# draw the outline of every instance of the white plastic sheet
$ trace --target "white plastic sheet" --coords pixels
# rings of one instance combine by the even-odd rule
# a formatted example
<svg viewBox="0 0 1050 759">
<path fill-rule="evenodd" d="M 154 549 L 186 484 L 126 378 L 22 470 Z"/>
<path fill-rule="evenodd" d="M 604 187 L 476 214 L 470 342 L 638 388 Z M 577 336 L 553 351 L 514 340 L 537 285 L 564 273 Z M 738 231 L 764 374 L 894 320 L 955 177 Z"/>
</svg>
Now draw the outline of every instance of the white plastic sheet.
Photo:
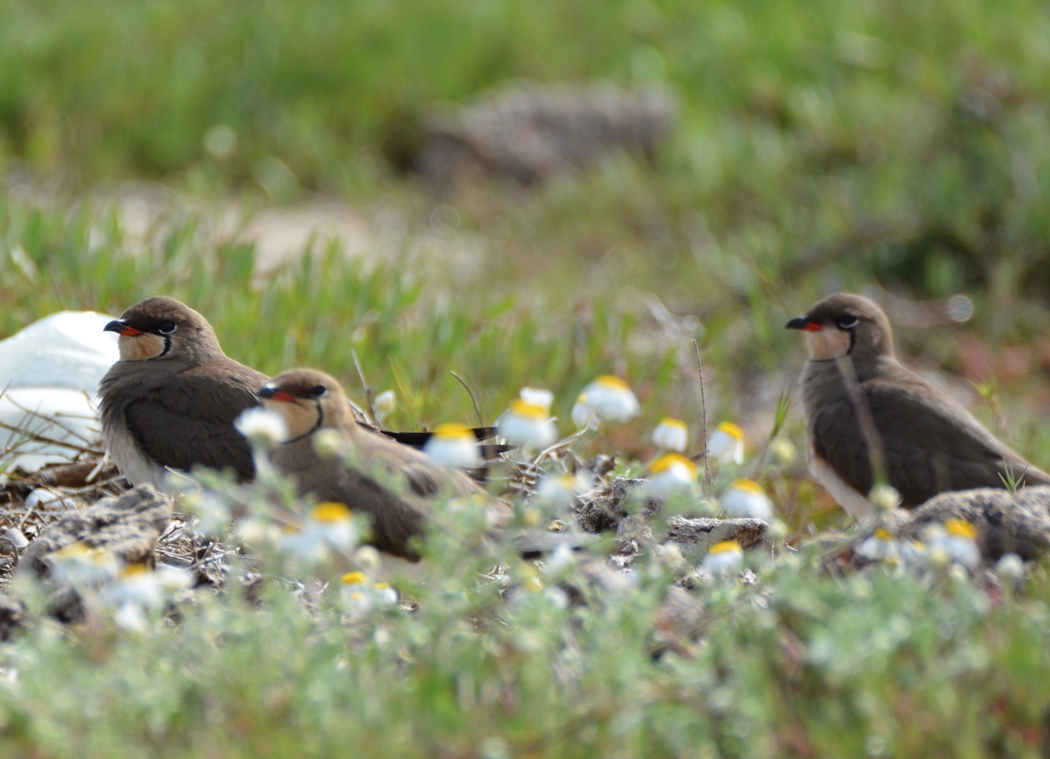
<svg viewBox="0 0 1050 759">
<path fill-rule="evenodd" d="M 99 382 L 118 357 L 116 334 L 103 332 L 103 328 L 113 317 L 92 312 L 59 312 L 33 323 L 0 344 L 0 420 L 5 426 L 0 428 L 0 475 L 18 466 L 27 471 L 35 471 L 47 463 L 70 460 L 77 452 L 73 446 L 86 447 L 99 439 L 99 426 L 95 399 Z M 56 442 L 26 439 L 31 434 L 45 437 Z"/>
</svg>

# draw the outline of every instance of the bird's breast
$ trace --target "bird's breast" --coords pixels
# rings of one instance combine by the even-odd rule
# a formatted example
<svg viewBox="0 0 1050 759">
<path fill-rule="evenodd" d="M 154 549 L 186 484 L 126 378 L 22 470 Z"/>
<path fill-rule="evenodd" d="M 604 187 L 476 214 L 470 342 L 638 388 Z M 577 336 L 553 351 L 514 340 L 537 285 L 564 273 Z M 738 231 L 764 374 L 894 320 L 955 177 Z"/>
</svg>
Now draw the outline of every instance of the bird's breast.
<svg viewBox="0 0 1050 759">
<path fill-rule="evenodd" d="M 164 485 L 166 473 L 165 468 L 144 454 L 140 449 L 136 440 L 122 420 L 114 420 L 104 415 L 102 422 L 102 435 L 105 448 L 110 458 L 116 465 L 121 473 L 132 485 L 151 484 L 161 492 L 166 492 Z"/>
</svg>

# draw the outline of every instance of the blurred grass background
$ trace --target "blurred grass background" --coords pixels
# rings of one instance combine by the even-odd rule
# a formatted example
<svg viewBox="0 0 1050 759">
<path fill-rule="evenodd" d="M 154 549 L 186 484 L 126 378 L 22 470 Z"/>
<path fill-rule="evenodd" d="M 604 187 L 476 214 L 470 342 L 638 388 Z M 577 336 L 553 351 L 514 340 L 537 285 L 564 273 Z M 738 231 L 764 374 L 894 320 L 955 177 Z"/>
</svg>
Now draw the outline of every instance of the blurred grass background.
<svg viewBox="0 0 1050 759">
<path fill-rule="evenodd" d="M 375 382 L 391 386 L 395 372 L 408 392 L 454 398 L 455 385 L 414 348 L 450 345 L 443 358 L 487 387 L 546 382 L 571 395 L 589 370 L 627 371 L 668 353 L 648 337 L 665 332 L 646 305 L 648 292 L 687 322 L 684 337 L 700 337 L 719 375 L 767 373 L 800 362 L 795 344 L 779 329 L 786 318 L 830 290 L 882 287 L 905 298 L 938 300 L 963 292 L 975 302 L 975 320 L 961 328 L 902 329 L 904 351 L 982 381 L 995 380 L 1005 350 L 1014 350 L 1005 386 L 1036 377 L 1018 390 L 1049 409 L 1050 303 L 1050 124 L 1048 118 L 1050 11 L 1039 2 L 805 3 L 579 2 L 570 7 L 551 2 L 303 3 L 94 2 L 90 6 L 2 1 L 0 9 L 0 171 L 45 185 L 47 202 L 8 193 L 2 233 L 50 275 L 53 298 L 23 298 L 3 315 L 5 332 L 52 308 L 81 306 L 116 311 L 161 289 L 185 298 L 213 319 L 236 357 L 273 371 L 290 362 L 319 363 L 347 378 L 352 363 L 337 334 L 346 331 L 381 361 L 366 366 Z M 516 80 L 552 83 L 606 80 L 625 86 L 662 86 L 679 101 L 678 125 L 651 165 L 617 154 L 590 170 L 525 189 L 506 182 L 481 182 L 445 197 L 404 170 L 426 114 Z M 248 287 L 251 248 L 208 230 L 212 212 L 231 200 L 249 209 L 335 198 L 376 224 L 393 214 L 411 234 L 437 236 L 463 256 L 406 257 L 394 249 L 371 256 L 412 276 L 388 272 L 359 283 L 353 271 L 285 284 L 325 292 L 278 308 L 282 298 Z M 157 180 L 193 202 L 138 260 L 108 261 L 143 245 L 93 200 L 116 181 Z M 389 328 L 412 324 L 416 346 L 391 342 Z M 462 325 L 443 328 L 441 314 L 469 313 Z M 571 335 L 592 357 L 564 355 Z M 470 357 L 455 354 L 469 337 L 478 347 Z M 586 348 L 594 324 L 607 340 Z M 681 406 L 689 396 L 679 392 L 662 406 Z M 437 412 L 424 402 L 413 424 Z M 373 311 L 390 285 L 395 294 Z M 459 397 L 451 413 L 471 408 Z M 496 332 L 516 336 L 500 346 Z"/>
</svg>

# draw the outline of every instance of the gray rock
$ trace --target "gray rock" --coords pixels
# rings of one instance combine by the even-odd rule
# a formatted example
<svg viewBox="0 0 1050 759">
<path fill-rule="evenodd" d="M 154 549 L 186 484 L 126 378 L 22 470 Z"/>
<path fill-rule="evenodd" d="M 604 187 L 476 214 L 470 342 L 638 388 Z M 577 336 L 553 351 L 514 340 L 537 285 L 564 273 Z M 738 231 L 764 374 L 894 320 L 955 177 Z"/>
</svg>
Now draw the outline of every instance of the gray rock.
<svg viewBox="0 0 1050 759">
<path fill-rule="evenodd" d="M 684 549 L 702 548 L 706 550 L 712 545 L 723 541 L 736 540 L 743 549 L 751 549 L 767 543 L 768 524 L 762 520 L 749 518 L 724 519 L 706 518 L 690 518 L 675 516 L 668 519 L 666 540 L 675 542 Z"/>
<path fill-rule="evenodd" d="M 932 499 L 911 513 L 910 518 L 898 527 L 897 534 L 904 538 L 919 539 L 925 526 L 953 518 L 968 521 L 978 529 L 978 544 L 982 557 L 987 561 L 995 561 L 1007 553 L 1014 553 L 1027 561 L 1045 554 L 1050 547 L 1050 486 L 1023 487 L 1016 492 L 991 488 L 944 493 Z"/>
<path fill-rule="evenodd" d="M 577 511 L 576 521 L 580 528 L 587 532 L 620 531 L 624 521 L 630 516 L 626 506 L 626 502 L 634 490 L 645 487 L 647 481 L 640 479 L 620 478 L 614 480 L 604 492 L 584 502 Z M 646 498 L 642 507 L 643 513 L 648 514 L 656 513 L 660 507 L 660 501 L 650 498 Z"/>
<path fill-rule="evenodd" d="M 0 593 L 0 641 L 8 641 L 16 631 L 26 626 L 25 616 L 26 612 L 24 603 L 20 600 Z"/>
<path fill-rule="evenodd" d="M 41 532 L 27 549 L 20 563 L 20 571 L 30 571 L 38 577 L 47 577 L 50 572 L 49 556 L 64 547 L 80 542 L 91 548 L 105 548 L 126 564 L 153 563 L 153 552 L 158 538 L 172 517 L 172 503 L 169 497 L 160 494 L 149 485 L 137 487 L 120 496 L 104 498 L 91 507 L 68 512 Z"/>
<path fill-rule="evenodd" d="M 415 160 L 415 168 L 438 187 L 447 188 L 463 180 L 481 176 L 506 176 L 526 185 L 587 166 L 602 156 L 618 151 L 634 152 L 652 158 L 659 140 L 670 131 L 677 107 L 670 93 L 660 90 L 627 91 L 609 84 L 547 86 L 519 85 L 495 92 L 458 111 L 432 116 L 424 126 L 423 145 Z"/>
</svg>

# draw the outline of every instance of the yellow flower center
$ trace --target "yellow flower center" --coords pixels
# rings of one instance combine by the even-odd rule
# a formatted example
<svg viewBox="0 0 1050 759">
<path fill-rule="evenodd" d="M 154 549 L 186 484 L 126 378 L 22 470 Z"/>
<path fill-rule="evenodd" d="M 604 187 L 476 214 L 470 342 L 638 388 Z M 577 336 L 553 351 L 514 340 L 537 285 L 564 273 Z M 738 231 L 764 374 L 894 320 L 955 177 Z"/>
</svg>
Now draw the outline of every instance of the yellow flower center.
<svg viewBox="0 0 1050 759">
<path fill-rule="evenodd" d="M 732 437 L 738 441 L 744 441 L 744 432 L 739 426 L 731 422 L 721 422 L 715 429 Z"/>
<path fill-rule="evenodd" d="M 322 522 L 335 522 L 349 519 L 351 515 L 350 509 L 345 504 L 334 502 L 323 502 L 312 509 L 311 516 L 315 521 Z"/>
<path fill-rule="evenodd" d="M 469 427 L 465 425 L 457 423 L 444 423 L 436 426 L 433 431 L 433 435 L 437 438 L 447 440 L 458 440 L 462 439 L 470 441 L 474 441 L 474 436 Z"/>
<path fill-rule="evenodd" d="M 341 580 L 344 585 L 351 585 L 364 584 L 366 581 L 366 576 L 364 572 L 360 571 L 352 571 L 342 575 Z"/>
<path fill-rule="evenodd" d="M 689 458 L 677 453 L 667 453 L 655 460 L 650 467 L 650 473 L 657 474 L 665 471 L 676 465 L 681 465 L 686 467 L 691 474 L 695 474 L 697 470 L 696 466 Z"/>
<path fill-rule="evenodd" d="M 101 565 L 107 564 L 111 560 L 112 556 L 107 549 L 100 547 L 91 547 L 82 542 L 77 542 L 64 547 L 53 553 L 52 557 L 61 561 L 68 560 L 80 560 L 90 564 Z"/>
<path fill-rule="evenodd" d="M 625 381 L 618 377 L 611 375 L 601 375 L 594 380 L 594 384 L 604 387 L 617 390 L 630 390 L 630 385 Z"/>
<path fill-rule="evenodd" d="M 742 553 L 742 548 L 738 541 L 734 540 L 727 540 L 715 544 L 709 549 L 709 554 L 716 555 L 726 553 Z"/>
<path fill-rule="evenodd" d="M 377 590 L 385 590 L 390 588 L 390 584 L 387 582 L 376 582 L 373 587 Z"/>
<path fill-rule="evenodd" d="M 661 426 L 675 429 L 686 430 L 687 426 L 685 422 L 679 419 L 666 417 L 661 420 L 660 425 Z"/>
<path fill-rule="evenodd" d="M 743 491 L 747 493 L 760 494 L 764 494 L 763 488 L 755 481 L 747 479 L 738 479 L 731 482 L 731 489 L 736 490 Z"/>
<path fill-rule="evenodd" d="M 548 410 L 541 405 L 532 403 L 520 399 L 516 399 L 510 402 L 509 408 L 511 413 L 528 419 L 546 421 L 549 417 Z"/>
<path fill-rule="evenodd" d="M 951 535 L 972 540 L 977 539 L 978 531 L 974 525 L 967 521 L 959 519 L 947 519 L 944 524 L 946 531 Z"/>
<path fill-rule="evenodd" d="M 880 540 L 885 541 L 892 541 L 893 537 L 891 533 L 884 528 L 877 528 L 874 532 L 874 536 Z"/>
<path fill-rule="evenodd" d="M 128 578 L 140 575 L 150 574 L 151 570 L 147 565 L 140 563 L 136 564 L 131 564 L 126 566 L 121 570 L 120 574 L 122 578 Z"/>
</svg>

